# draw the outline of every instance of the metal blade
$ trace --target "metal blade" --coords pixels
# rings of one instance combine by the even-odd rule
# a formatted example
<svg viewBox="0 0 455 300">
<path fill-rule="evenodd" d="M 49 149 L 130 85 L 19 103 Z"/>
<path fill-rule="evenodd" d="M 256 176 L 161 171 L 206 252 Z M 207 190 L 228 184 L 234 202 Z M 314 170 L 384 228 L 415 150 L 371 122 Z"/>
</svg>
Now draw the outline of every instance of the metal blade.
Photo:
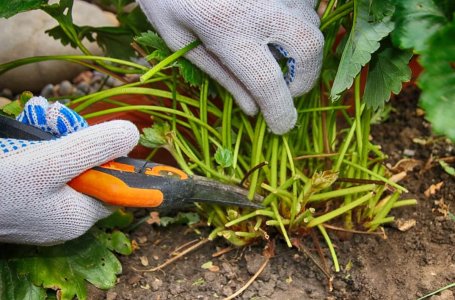
<svg viewBox="0 0 455 300">
<path fill-rule="evenodd" d="M 193 176 L 195 187 L 194 193 L 192 197 L 184 200 L 189 201 L 211 203 L 223 205 L 243 207 L 248 207 L 260 209 L 264 207 L 260 204 L 254 203 L 247 198 L 248 191 L 242 188 L 236 186 L 225 184 L 199 176 Z M 262 197 L 256 194 L 254 200 L 260 202 L 264 199 Z"/>
</svg>

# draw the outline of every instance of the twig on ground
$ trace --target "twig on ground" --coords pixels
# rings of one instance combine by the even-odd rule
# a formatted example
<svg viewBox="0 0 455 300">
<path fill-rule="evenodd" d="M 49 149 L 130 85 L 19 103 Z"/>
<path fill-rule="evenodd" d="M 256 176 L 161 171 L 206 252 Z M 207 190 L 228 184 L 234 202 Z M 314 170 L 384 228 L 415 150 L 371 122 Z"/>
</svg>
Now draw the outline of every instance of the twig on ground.
<svg viewBox="0 0 455 300">
<path fill-rule="evenodd" d="M 154 272 L 162 269 L 185 255 L 195 250 L 210 241 L 207 239 L 202 239 L 202 240 L 190 247 L 183 251 L 179 253 L 175 256 L 169 259 L 162 264 L 156 267 L 149 269 L 141 270 L 133 267 L 134 270 L 140 272 Z M 172 252 L 175 253 L 175 252 L 176 251 Z"/>
<path fill-rule="evenodd" d="M 230 252 L 231 251 L 235 249 L 234 247 L 227 247 L 225 248 L 224 248 L 212 254 L 212 257 L 218 257 Z"/>
</svg>

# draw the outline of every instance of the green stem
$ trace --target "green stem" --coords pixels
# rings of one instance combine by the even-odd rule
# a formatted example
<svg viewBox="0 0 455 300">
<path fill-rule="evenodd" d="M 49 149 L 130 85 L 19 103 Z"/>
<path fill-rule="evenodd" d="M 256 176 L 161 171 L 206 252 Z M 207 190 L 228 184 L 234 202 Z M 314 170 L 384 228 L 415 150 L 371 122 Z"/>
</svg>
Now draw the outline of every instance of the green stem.
<svg viewBox="0 0 455 300">
<path fill-rule="evenodd" d="M 372 191 L 378 186 L 374 184 L 366 184 L 368 185 L 364 185 L 347 188 L 328 192 L 316 194 L 309 197 L 308 203 L 322 201 L 334 198 L 343 197 L 347 195 L 352 195 L 358 193 L 366 192 L 368 191 Z"/>
<path fill-rule="evenodd" d="M 290 241 L 289 237 L 285 228 L 277 207 L 276 201 L 273 201 L 271 205 L 274 212 L 276 221 L 278 221 L 279 226 L 284 237 L 288 247 L 291 248 L 292 248 L 292 244 Z"/>
<path fill-rule="evenodd" d="M 165 67 L 172 63 L 182 56 L 184 55 L 191 50 L 201 45 L 201 41 L 193 41 L 193 42 L 181 49 L 175 52 L 171 55 L 167 57 L 160 62 L 140 77 L 140 81 L 143 82 L 154 76 L 154 75 Z"/>
<path fill-rule="evenodd" d="M 207 124 L 208 122 L 208 110 L 207 112 L 208 93 L 209 81 L 207 77 L 203 81 L 202 85 L 200 89 L 200 108 L 199 113 L 201 122 Z M 201 143 L 203 158 L 205 164 L 212 169 L 211 162 L 210 152 L 210 148 L 208 134 L 208 130 L 205 128 L 200 128 Z M 210 173 L 206 173 L 206 176 L 210 177 Z"/>
<path fill-rule="evenodd" d="M 180 111 L 165 107 L 145 105 L 132 105 L 132 106 L 113 108 L 100 111 L 86 114 L 84 116 L 86 119 L 114 113 L 129 111 L 134 111 L 143 110 L 163 112 L 169 113 L 188 118 L 188 119 L 197 123 L 203 127 L 207 128 L 209 132 L 210 132 L 219 139 L 219 133 L 213 128 L 209 125 L 200 121 L 200 120 L 194 117 L 189 116 L 186 114 Z"/>
<path fill-rule="evenodd" d="M 343 164 L 344 163 L 360 170 L 370 175 L 374 178 L 378 179 L 395 188 L 403 192 L 407 193 L 409 191 L 408 190 L 394 182 L 393 182 L 382 176 L 377 174 L 366 168 L 354 163 L 350 162 L 346 160 L 343 160 Z"/>
<path fill-rule="evenodd" d="M 313 219 L 308 223 L 307 227 L 309 227 L 310 228 L 326 222 L 343 214 L 348 211 L 349 211 L 358 206 L 369 200 L 374 194 L 370 192 L 370 193 L 367 194 L 356 200 L 345 206 L 343 206 L 337 209 L 318 217 Z"/>
<path fill-rule="evenodd" d="M 240 217 L 225 224 L 225 227 L 230 227 L 232 226 L 240 223 L 256 216 L 266 216 L 272 218 L 274 218 L 275 214 L 273 212 L 266 210 L 257 210 L 255 211 L 245 215 L 240 216 Z"/>
<path fill-rule="evenodd" d="M 45 61 L 52 60 L 61 60 L 68 61 L 76 63 L 79 61 L 89 60 L 98 61 L 105 61 L 115 63 L 126 66 L 132 67 L 142 71 L 146 71 L 149 69 L 146 67 L 129 61 L 107 57 L 88 55 L 54 55 L 52 56 L 39 56 L 24 58 L 2 64 L 0 66 L 0 74 L 23 65 Z"/>
<path fill-rule="evenodd" d="M 337 256 L 332 242 L 327 232 L 323 226 L 322 225 L 318 225 L 318 228 L 323 236 L 325 240 L 331 254 L 335 269 L 335 272 L 339 272 L 340 270 L 340 268 Z"/>
<path fill-rule="evenodd" d="M 263 118 L 259 117 L 257 121 L 258 122 L 256 127 L 255 134 L 253 142 L 253 152 L 251 162 L 251 168 L 255 167 L 261 162 L 262 154 L 262 149 L 264 140 L 264 136 L 266 131 L 266 124 Z M 250 184 L 248 198 L 252 200 L 256 192 L 259 176 L 259 169 L 252 174 Z"/>
<path fill-rule="evenodd" d="M 354 1 L 350 1 L 342 5 L 333 12 L 333 13 L 322 18 L 321 23 L 320 29 L 321 31 L 325 31 L 328 27 L 348 15 L 351 14 L 354 9 Z"/>
</svg>

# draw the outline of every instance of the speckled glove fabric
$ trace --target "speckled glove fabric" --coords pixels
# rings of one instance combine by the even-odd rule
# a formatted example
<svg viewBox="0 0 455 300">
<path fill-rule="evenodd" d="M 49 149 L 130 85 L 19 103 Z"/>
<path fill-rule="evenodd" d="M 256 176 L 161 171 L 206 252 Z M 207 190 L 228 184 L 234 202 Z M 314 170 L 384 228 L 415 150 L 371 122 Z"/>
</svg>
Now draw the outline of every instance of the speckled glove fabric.
<svg viewBox="0 0 455 300">
<path fill-rule="evenodd" d="M 96 221 L 109 215 L 113 211 L 96 200 L 76 192 L 65 183 L 86 170 L 128 153 L 137 143 L 139 136 L 138 130 L 132 123 L 125 121 L 112 121 L 86 128 L 51 141 L 41 142 L 34 142 L 10 139 L 0 139 L 0 242 L 45 245 L 57 244 L 78 237 L 87 231 Z M 25 123 L 29 123 L 58 135 L 63 135 L 87 126 L 84 120 L 72 111 L 60 104 L 48 105 L 46 99 L 31 99 L 19 119 Z"/>
<path fill-rule="evenodd" d="M 137 0 L 150 21 L 172 50 L 177 50 L 198 39 L 202 41 L 202 45 L 189 52 L 186 57 L 231 92 L 237 103 L 246 114 L 255 115 L 260 108 L 270 129 L 277 134 L 284 134 L 294 127 L 297 119 L 297 114 L 292 98 L 310 90 L 319 75 L 322 60 L 323 36 L 319 29 L 319 18 L 314 8 L 316 0 L 141 0 Z M 287 58 L 288 72 L 284 76 L 273 54 L 275 49 Z"/>
</svg>

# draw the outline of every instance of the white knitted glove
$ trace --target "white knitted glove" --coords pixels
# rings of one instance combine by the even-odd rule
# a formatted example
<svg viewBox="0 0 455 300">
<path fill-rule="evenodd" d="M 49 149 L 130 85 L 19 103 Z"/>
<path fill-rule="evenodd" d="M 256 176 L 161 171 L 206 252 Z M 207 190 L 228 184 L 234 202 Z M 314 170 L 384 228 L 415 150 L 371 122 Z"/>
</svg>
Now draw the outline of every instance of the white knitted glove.
<svg viewBox="0 0 455 300">
<path fill-rule="evenodd" d="M 132 123 L 125 121 L 113 121 L 90 127 L 55 140 L 43 142 L 33 142 L 9 139 L 0 139 L 0 242 L 48 245 L 60 243 L 78 237 L 87 231 L 96 221 L 109 215 L 113 211 L 96 200 L 75 191 L 65 183 L 90 168 L 99 165 L 120 156 L 126 155 L 137 143 L 139 136 L 138 130 Z"/>
<path fill-rule="evenodd" d="M 173 51 L 177 50 L 197 39 L 202 41 L 202 45 L 187 53 L 187 58 L 230 91 L 243 111 L 251 116 L 256 114 L 260 108 L 269 127 L 275 134 L 283 134 L 293 128 L 296 122 L 297 114 L 292 98 L 309 91 L 319 75 L 322 59 L 323 37 L 319 29 L 319 18 L 314 9 L 316 0 L 137 0 L 154 27 Z M 283 56 L 288 58 L 288 73 L 284 76 L 269 47 L 277 49 Z"/>
</svg>

